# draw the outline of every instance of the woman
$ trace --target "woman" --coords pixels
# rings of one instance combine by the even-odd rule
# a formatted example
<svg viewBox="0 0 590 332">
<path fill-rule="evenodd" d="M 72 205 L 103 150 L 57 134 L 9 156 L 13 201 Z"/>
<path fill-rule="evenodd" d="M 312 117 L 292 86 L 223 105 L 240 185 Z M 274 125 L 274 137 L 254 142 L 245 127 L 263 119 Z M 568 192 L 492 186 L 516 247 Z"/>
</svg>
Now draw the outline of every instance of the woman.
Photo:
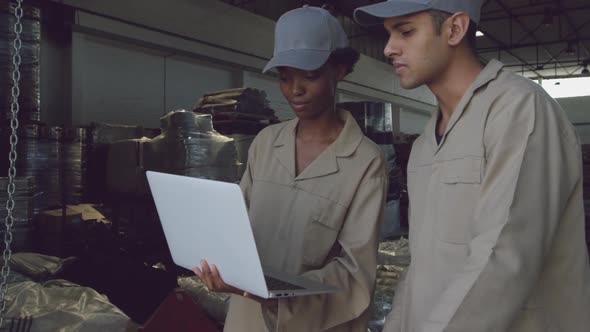
<svg viewBox="0 0 590 332">
<path fill-rule="evenodd" d="M 366 138 L 349 112 L 335 110 L 336 84 L 349 74 L 360 55 L 349 47 L 347 37 L 337 20 L 324 9 L 306 6 L 286 13 L 276 23 L 274 56 L 263 71 L 278 68 L 281 90 L 297 117 L 293 120 L 268 127 L 257 136 L 251 145 L 247 167 L 241 183 L 262 264 L 288 273 L 303 275 L 340 289 L 337 293 L 268 300 L 260 299 L 224 284 L 216 268 L 204 261 L 194 271 L 210 290 L 233 293 L 224 331 L 366 331 L 375 278 L 378 237 L 386 193 L 387 177 L 385 163 L 377 146 Z"/>
</svg>

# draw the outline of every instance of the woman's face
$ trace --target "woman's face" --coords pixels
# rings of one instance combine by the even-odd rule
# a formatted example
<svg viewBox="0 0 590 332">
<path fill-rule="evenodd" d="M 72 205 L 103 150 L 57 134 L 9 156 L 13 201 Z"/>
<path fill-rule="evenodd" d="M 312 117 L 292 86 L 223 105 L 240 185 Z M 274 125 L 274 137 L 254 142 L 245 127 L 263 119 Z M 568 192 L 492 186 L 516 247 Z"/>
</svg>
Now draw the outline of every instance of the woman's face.
<svg viewBox="0 0 590 332">
<path fill-rule="evenodd" d="M 343 66 L 336 66 L 328 63 L 316 70 L 310 71 L 303 70 L 291 67 L 279 67 L 280 89 L 298 118 L 303 118 L 307 119 L 316 118 L 334 109 L 337 83 L 344 78 L 346 71 Z"/>
</svg>

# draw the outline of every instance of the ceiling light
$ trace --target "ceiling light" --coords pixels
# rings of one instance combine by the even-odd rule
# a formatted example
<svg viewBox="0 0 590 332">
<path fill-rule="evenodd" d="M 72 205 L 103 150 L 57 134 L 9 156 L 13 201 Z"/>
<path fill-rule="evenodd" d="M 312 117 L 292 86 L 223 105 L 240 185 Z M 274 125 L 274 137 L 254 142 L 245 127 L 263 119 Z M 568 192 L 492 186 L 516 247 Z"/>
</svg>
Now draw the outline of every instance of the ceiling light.
<svg viewBox="0 0 590 332">
<path fill-rule="evenodd" d="M 565 54 L 568 55 L 575 55 L 576 53 L 573 42 L 568 42 L 567 47 L 565 51 Z"/>
<path fill-rule="evenodd" d="M 480 37 L 484 36 L 484 33 L 478 30 L 477 29 L 476 36 L 476 37 Z"/>
</svg>

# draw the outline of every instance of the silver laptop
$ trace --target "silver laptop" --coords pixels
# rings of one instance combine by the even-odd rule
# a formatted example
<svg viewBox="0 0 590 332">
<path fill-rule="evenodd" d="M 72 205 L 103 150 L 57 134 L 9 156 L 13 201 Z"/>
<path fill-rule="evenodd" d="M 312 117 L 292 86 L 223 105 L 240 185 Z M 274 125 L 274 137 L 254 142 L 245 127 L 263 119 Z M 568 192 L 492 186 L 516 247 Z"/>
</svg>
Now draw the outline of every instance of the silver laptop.
<svg viewBox="0 0 590 332">
<path fill-rule="evenodd" d="M 175 264 L 190 270 L 199 265 L 202 258 L 216 265 L 225 283 L 263 298 L 277 298 L 335 292 L 337 289 L 309 279 L 263 268 L 260 261 L 242 193 L 237 184 L 222 182 L 148 171 L 147 177 L 168 245 Z"/>
</svg>

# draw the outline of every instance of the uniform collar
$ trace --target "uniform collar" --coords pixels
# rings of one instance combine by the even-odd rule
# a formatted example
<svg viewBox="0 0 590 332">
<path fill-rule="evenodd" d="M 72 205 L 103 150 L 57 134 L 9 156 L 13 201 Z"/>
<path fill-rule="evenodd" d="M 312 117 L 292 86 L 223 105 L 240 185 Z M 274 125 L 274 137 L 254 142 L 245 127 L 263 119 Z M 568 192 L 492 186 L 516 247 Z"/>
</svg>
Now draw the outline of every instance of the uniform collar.
<svg viewBox="0 0 590 332">
<path fill-rule="evenodd" d="M 437 122 L 440 110 L 436 110 L 426 128 L 429 139 L 432 142 L 437 146 L 436 151 L 440 149 L 444 143 L 447 134 L 451 131 L 462 115 L 476 92 L 482 87 L 486 85 L 492 80 L 496 79 L 504 66 L 504 64 L 493 58 L 482 70 L 475 80 L 467 90 L 456 107 L 452 114 L 443 136 L 441 139 L 440 144 L 437 143 L 435 138 Z"/>
<path fill-rule="evenodd" d="M 337 158 L 343 158 L 350 157 L 356 150 L 360 144 L 364 136 L 356 121 L 348 111 L 340 111 L 340 116 L 345 122 L 344 126 L 337 139 L 320 154 L 295 180 L 300 180 L 323 176 L 338 172 L 339 168 Z M 295 174 L 295 132 L 299 120 L 296 118 L 287 123 L 276 138 L 273 144 L 275 155 L 283 166 L 287 168 L 293 177 Z"/>
</svg>

